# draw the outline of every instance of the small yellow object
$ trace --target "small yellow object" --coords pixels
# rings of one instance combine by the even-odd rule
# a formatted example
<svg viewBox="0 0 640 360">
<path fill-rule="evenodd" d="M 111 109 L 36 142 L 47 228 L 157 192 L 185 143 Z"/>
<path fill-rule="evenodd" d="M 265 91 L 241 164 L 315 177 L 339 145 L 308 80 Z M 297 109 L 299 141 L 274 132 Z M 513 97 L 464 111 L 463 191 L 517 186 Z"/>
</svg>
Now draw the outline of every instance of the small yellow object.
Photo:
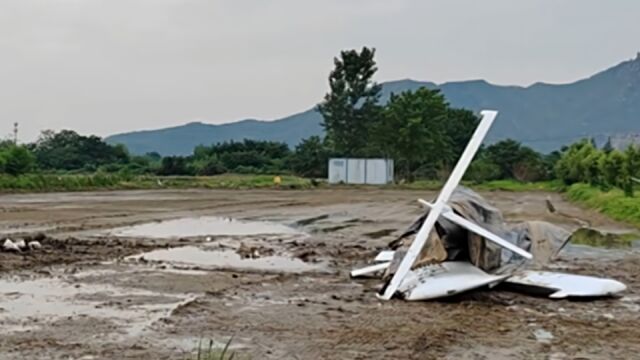
<svg viewBox="0 0 640 360">
<path fill-rule="evenodd" d="M 282 181 L 280 176 L 275 176 L 273 179 L 273 181 L 276 186 L 280 186 L 280 185 Z"/>
</svg>

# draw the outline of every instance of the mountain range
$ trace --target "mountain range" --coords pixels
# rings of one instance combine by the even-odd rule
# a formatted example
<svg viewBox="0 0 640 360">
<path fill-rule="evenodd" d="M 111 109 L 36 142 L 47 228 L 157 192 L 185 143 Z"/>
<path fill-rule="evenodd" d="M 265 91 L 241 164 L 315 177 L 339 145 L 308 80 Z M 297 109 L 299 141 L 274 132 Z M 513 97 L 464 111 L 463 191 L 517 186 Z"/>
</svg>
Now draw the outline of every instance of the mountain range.
<svg viewBox="0 0 640 360">
<path fill-rule="evenodd" d="M 440 89 L 452 105 L 476 111 L 487 109 L 499 110 L 500 114 L 486 139 L 487 144 L 507 138 L 512 138 L 543 152 L 550 152 L 584 137 L 594 137 L 598 143 L 603 143 L 608 137 L 640 132 L 640 52 L 635 59 L 628 60 L 585 79 L 566 84 L 536 83 L 528 87 L 495 85 L 483 80 L 464 81 L 439 84 L 416 81 L 408 79 L 382 83 L 382 102 L 387 101 L 390 94 L 424 87 Z M 269 121 L 250 119 L 217 125 L 194 122 L 175 127 L 118 134 L 106 138 L 107 142 L 125 144 L 132 153 L 141 154 L 154 151 L 164 155 L 188 155 L 197 144 L 210 144 L 232 140 L 253 139 L 279 141 L 294 146 L 306 137 L 323 134 L 320 115 L 314 108 L 284 118 Z"/>
</svg>

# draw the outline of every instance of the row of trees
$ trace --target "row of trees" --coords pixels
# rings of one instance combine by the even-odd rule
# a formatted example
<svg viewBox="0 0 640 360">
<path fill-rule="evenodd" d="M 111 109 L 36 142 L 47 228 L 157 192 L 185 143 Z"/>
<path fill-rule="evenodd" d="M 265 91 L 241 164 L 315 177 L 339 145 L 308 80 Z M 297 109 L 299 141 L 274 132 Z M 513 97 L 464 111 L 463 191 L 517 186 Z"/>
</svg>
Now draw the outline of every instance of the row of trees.
<svg viewBox="0 0 640 360">
<path fill-rule="evenodd" d="M 292 173 L 306 177 L 326 177 L 327 163 L 330 157 L 341 155 L 330 148 L 328 141 L 315 136 L 303 141 L 292 151 L 284 143 L 249 140 L 196 147 L 192 155 L 161 157 L 157 152 L 139 156 L 131 156 L 124 147 L 107 144 L 95 136 L 86 137 L 70 131 L 62 131 L 58 133 L 45 132 L 37 142 L 25 145 L 17 145 L 8 141 L 0 141 L 0 173 L 17 175 L 32 171 L 77 172 L 125 172 L 137 174 L 149 173 L 161 175 L 215 175 L 228 172 L 243 173 Z M 526 182 L 557 178 L 568 184 L 583 182 L 606 189 L 618 187 L 632 195 L 634 178 L 640 178 L 640 147 L 629 146 L 624 152 L 607 147 L 598 149 L 592 141 L 584 140 L 547 155 L 543 155 L 513 140 L 505 140 L 481 148 L 466 174 L 467 180 L 479 182 L 501 179 L 513 179 Z M 435 156 L 441 154 L 435 150 L 435 154 L 426 155 L 422 163 L 417 160 L 405 160 L 405 164 L 417 161 L 410 169 L 419 168 L 414 175 L 422 178 L 435 179 L 448 176 L 448 169 L 431 169 L 440 164 Z M 423 164 L 428 164 L 427 171 L 420 173 Z"/>
<path fill-rule="evenodd" d="M 607 190 L 614 187 L 622 188 L 627 196 L 633 196 L 633 190 L 634 178 L 640 177 L 640 147 L 631 145 L 624 151 L 615 150 L 608 146 L 598 150 L 593 141 L 583 140 L 572 145 L 565 150 L 555 167 L 557 177 L 567 184 L 582 182 Z"/>
<path fill-rule="evenodd" d="M 229 142 L 208 146 L 198 145 L 191 156 L 171 156 L 163 157 L 156 153 L 151 153 L 141 156 L 131 155 L 123 145 L 109 145 L 97 136 L 84 136 L 68 130 L 57 132 L 45 131 L 36 142 L 24 145 L 17 145 L 9 141 L 0 141 L 0 173 L 18 175 L 30 172 L 70 172 L 89 173 L 97 171 L 108 172 L 124 172 L 133 174 L 184 175 L 215 175 L 228 172 L 241 173 L 293 173 L 307 177 L 326 177 L 328 159 L 331 155 L 320 138 L 316 136 L 305 140 L 292 151 L 285 143 L 266 141 L 245 140 L 241 142 Z"/>
</svg>

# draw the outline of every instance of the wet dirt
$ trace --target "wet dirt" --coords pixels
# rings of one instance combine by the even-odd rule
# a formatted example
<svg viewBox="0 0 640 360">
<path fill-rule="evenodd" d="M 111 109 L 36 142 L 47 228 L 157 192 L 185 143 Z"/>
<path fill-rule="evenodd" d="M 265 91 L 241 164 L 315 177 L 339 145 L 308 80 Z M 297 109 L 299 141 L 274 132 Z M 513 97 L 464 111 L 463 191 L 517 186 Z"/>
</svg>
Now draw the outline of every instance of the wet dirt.
<svg viewBox="0 0 640 360">
<path fill-rule="evenodd" d="M 103 235 L 107 236 L 122 237 L 168 238 L 177 237 L 188 237 L 212 235 L 252 235 L 275 234 L 285 234 L 294 233 L 297 231 L 290 227 L 275 223 L 252 221 L 245 221 L 228 218 L 205 216 L 191 218 L 183 218 L 147 223 L 105 231 Z"/>
<path fill-rule="evenodd" d="M 244 258 L 237 252 L 233 250 L 214 250 L 193 246 L 186 246 L 167 249 L 154 250 L 146 253 L 128 258 L 128 259 L 159 262 L 161 263 L 180 264 L 187 267 L 198 267 L 202 269 L 233 269 L 254 270 L 266 272 L 288 272 L 299 273 L 313 271 L 321 271 L 323 266 L 305 262 L 301 259 L 290 256 L 284 256 L 270 255 L 262 257 L 257 254 L 255 258 Z"/>
<path fill-rule="evenodd" d="M 375 279 L 353 281 L 347 272 L 368 262 L 423 211 L 415 199 L 435 197 L 433 192 L 338 188 L 303 191 L 212 191 L 203 190 L 131 191 L 0 196 L 0 237 L 22 238 L 44 232 L 43 249 L 19 254 L 0 252 L 0 359 L 184 359 L 202 337 L 221 343 L 234 336 L 233 348 L 247 359 L 271 359 L 629 359 L 638 353 L 640 306 L 640 256 L 633 248 L 599 249 L 571 244 L 551 268 L 582 274 L 612 277 L 627 284 L 629 289 L 622 298 L 583 302 L 532 297 L 506 291 L 479 291 L 436 302 L 378 301 L 374 295 L 381 282 Z M 507 221 L 546 220 L 574 230 L 585 223 L 602 232 L 637 233 L 634 229 L 568 203 L 557 194 L 493 192 L 482 194 L 504 212 Z M 220 231 L 231 217 L 237 225 L 243 222 L 267 224 L 294 231 L 237 230 Z M 184 220 L 174 233 L 156 227 Z M 550 198 L 555 208 L 567 217 L 548 212 L 544 202 Z"/>
</svg>

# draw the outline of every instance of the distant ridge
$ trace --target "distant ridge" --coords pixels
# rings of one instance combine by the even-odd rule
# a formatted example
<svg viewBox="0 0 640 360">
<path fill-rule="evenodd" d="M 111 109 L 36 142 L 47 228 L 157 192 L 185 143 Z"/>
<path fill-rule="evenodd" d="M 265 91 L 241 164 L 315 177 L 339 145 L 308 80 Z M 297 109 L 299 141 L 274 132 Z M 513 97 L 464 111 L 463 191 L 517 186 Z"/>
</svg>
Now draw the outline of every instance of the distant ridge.
<svg viewBox="0 0 640 360">
<path fill-rule="evenodd" d="M 487 138 L 488 143 L 507 138 L 513 138 L 544 152 L 552 151 L 583 137 L 594 137 L 601 139 L 628 133 L 640 133 L 640 53 L 635 59 L 623 62 L 588 78 L 567 84 L 554 84 L 536 83 L 528 87 L 495 85 L 483 80 L 462 81 L 438 84 L 407 79 L 383 83 L 382 101 L 386 101 L 391 93 L 417 89 L 423 86 L 440 89 L 452 105 L 476 111 L 487 108 L 500 110 L 500 115 Z M 314 135 L 322 135 L 321 116 L 313 109 L 272 121 L 263 121 L 252 119 L 218 125 L 197 122 L 169 128 L 133 132 L 114 135 L 107 138 L 109 143 L 121 143 L 127 146 L 132 153 L 140 154 L 155 151 L 163 155 L 184 155 L 192 153 L 194 147 L 199 144 L 209 144 L 232 140 L 253 139 L 281 141 L 294 147 L 301 139 Z"/>
</svg>

